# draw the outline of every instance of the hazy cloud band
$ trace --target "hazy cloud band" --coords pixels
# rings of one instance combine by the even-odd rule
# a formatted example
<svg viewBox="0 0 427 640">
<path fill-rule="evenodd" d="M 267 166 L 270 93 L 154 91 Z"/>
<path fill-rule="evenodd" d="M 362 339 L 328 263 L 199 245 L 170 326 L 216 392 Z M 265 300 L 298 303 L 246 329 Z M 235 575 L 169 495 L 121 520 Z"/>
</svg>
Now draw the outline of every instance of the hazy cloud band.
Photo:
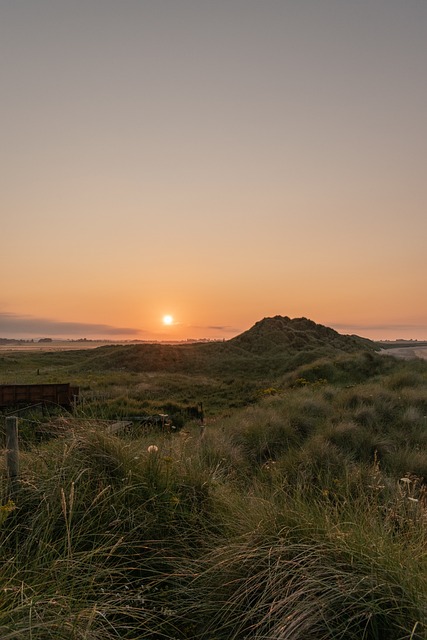
<svg viewBox="0 0 427 640">
<path fill-rule="evenodd" d="M 0 337 L 6 337 L 10 335 L 17 338 L 28 335 L 33 336 L 77 336 L 81 337 L 97 335 L 113 336 L 122 335 L 126 335 L 130 336 L 142 333 L 141 330 L 127 327 L 116 327 L 106 324 L 97 324 L 73 322 L 63 322 L 50 319 L 14 314 L 15 313 L 0 312 Z"/>
</svg>

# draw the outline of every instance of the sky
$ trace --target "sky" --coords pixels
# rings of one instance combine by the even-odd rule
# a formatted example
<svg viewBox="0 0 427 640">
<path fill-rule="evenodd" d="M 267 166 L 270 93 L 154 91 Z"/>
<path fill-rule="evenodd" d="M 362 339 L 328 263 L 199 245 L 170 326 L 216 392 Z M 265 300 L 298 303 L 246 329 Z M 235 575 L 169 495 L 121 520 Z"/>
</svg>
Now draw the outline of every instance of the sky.
<svg viewBox="0 0 427 640">
<path fill-rule="evenodd" d="M 0 0 L 0 64 L 1 98 L 0 191 L 1 235 L 0 337 L 36 338 L 40 337 L 134 339 L 231 338 L 267 316 L 306 317 L 340 331 L 375 339 L 427 339 L 427 125 L 427 0 L 72 0 Z"/>
</svg>

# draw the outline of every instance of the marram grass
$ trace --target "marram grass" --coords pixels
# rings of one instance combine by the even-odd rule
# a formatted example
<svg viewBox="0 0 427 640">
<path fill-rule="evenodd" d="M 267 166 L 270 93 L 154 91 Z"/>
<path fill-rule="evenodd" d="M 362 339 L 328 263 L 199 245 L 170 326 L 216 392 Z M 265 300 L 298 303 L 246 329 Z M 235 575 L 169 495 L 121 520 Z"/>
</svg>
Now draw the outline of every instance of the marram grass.
<svg viewBox="0 0 427 640">
<path fill-rule="evenodd" d="M 67 417 L 67 428 L 56 432 L 56 438 L 37 445 L 30 441 L 21 453 L 21 476 L 17 490 L 11 496 L 4 467 L 0 481 L 0 638 L 7 640 L 138 640 L 142 639 L 209 640 L 419 640 L 427 638 L 427 498 L 425 369 L 419 363 L 413 372 L 373 358 L 356 356 L 354 373 L 348 356 L 337 363 L 306 367 L 307 384 L 296 386 L 283 378 L 262 388 L 275 388 L 274 393 L 258 394 L 256 404 L 209 420 L 205 429 L 190 423 L 178 434 L 110 434 L 98 416 Z M 316 378 L 320 374 L 343 379 L 343 386 Z M 367 383 L 356 381 L 368 372 Z"/>
</svg>

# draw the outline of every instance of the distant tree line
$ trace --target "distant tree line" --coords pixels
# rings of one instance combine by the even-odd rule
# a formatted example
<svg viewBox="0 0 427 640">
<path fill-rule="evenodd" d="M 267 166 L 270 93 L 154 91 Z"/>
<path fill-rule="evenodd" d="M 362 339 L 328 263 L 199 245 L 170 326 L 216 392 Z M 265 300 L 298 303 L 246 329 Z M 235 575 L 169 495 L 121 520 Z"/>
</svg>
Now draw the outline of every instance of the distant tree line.
<svg viewBox="0 0 427 640">
<path fill-rule="evenodd" d="M 27 339 L 29 340 L 21 339 L 14 339 L 4 338 L 0 338 L 0 344 L 23 344 L 34 343 L 34 339 Z"/>
</svg>

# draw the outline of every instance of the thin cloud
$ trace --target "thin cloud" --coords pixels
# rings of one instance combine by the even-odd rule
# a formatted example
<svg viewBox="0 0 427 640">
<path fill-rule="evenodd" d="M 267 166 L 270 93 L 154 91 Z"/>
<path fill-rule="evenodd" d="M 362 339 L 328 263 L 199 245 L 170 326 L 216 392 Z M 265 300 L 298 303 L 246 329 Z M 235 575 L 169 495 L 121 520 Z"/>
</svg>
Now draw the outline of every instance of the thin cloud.
<svg viewBox="0 0 427 640">
<path fill-rule="evenodd" d="M 384 331 L 388 330 L 393 331 L 421 330 L 427 330 L 427 324 L 359 324 L 347 324 L 333 323 L 329 326 L 332 326 L 336 329 L 342 329 L 349 330 L 347 329 L 358 330 L 375 330 Z"/>
<path fill-rule="evenodd" d="M 228 325 L 208 325 L 204 326 L 191 326 L 188 328 L 192 329 L 207 330 L 218 331 L 228 333 L 235 333 L 240 331 L 240 329 L 235 328 Z"/>
<path fill-rule="evenodd" d="M 0 336 L 12 335 L 13 337 L 32 336 L 100 336 L 137 335 L 143 333 L 141 330 L 127 327 L 117 327 L 106 324 L 83 323 L 77 322 L 64 322 L 51 319 L 28 316 L 5 312 L 0 312 Z"/>
</svg>

